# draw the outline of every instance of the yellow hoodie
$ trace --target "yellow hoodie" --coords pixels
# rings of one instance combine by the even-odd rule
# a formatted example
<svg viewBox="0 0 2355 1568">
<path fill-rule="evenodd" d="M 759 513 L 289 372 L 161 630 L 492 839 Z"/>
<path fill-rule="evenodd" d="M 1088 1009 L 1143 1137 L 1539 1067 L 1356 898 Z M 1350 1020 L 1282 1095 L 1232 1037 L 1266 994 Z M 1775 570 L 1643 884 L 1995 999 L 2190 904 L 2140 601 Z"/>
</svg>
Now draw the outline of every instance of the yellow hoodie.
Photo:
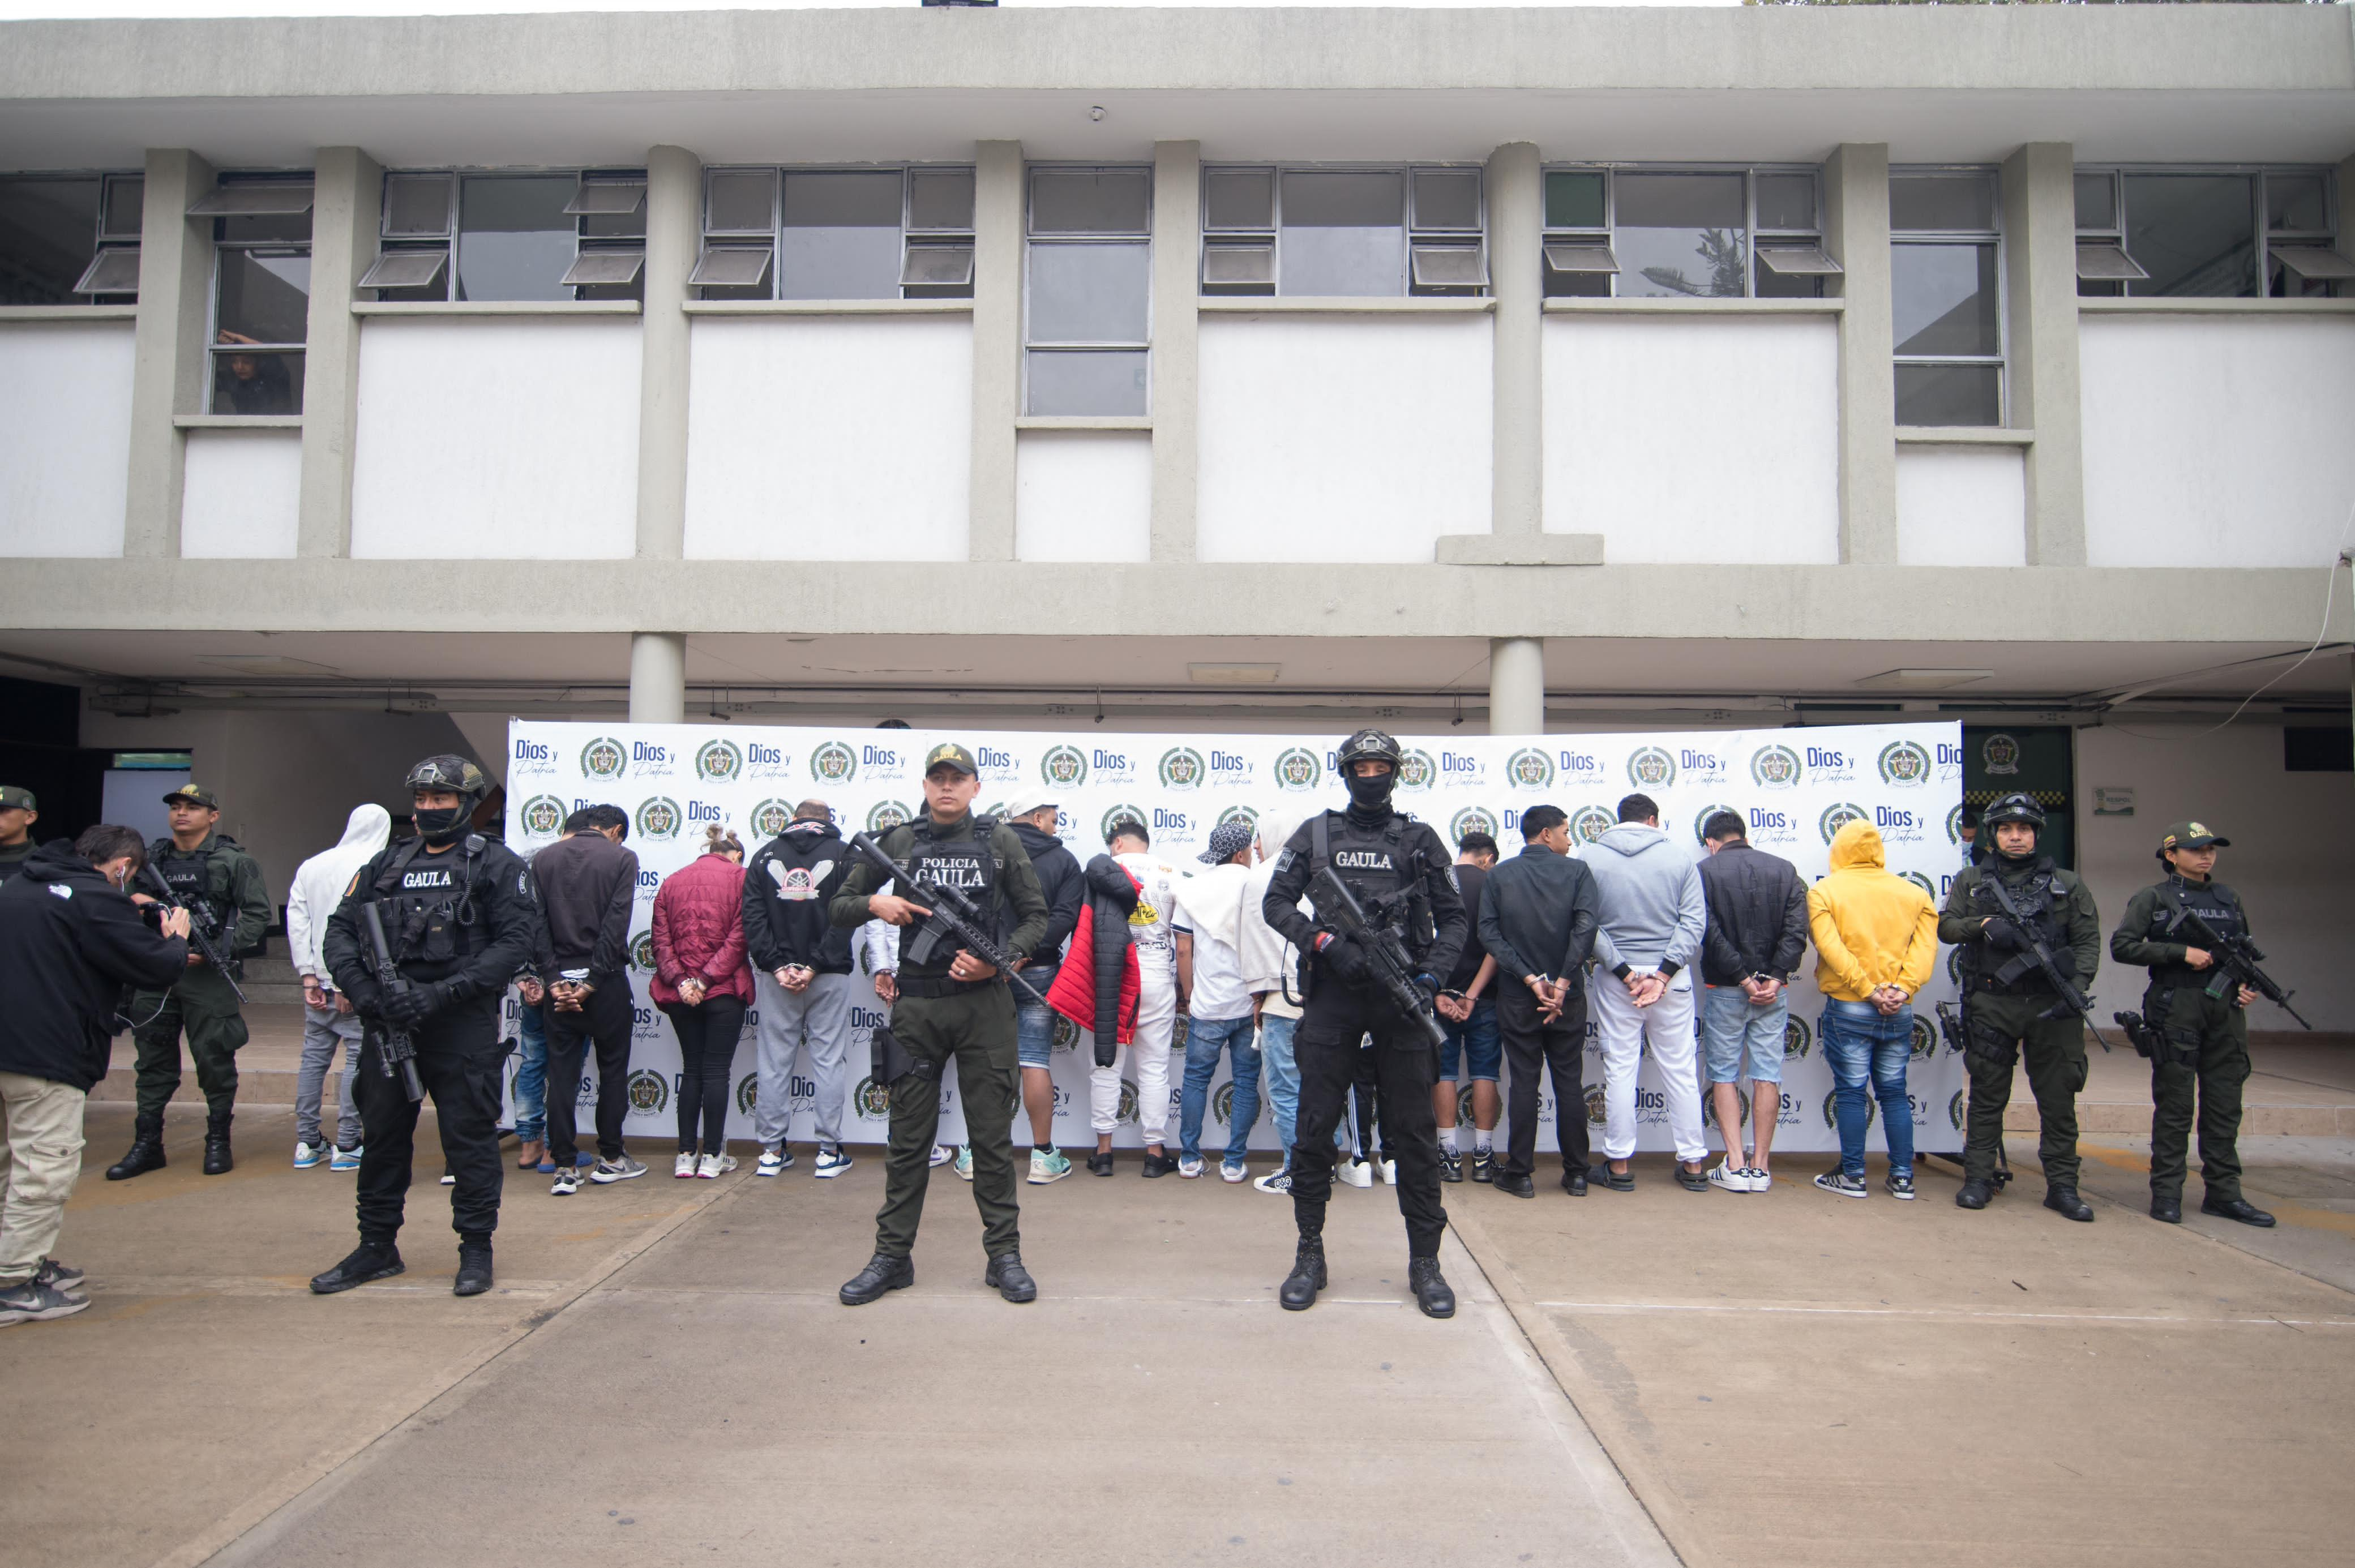
<svg viewBox="0 0 2355 1568">
<path fill-rule="evenodd" d="M 1864 1002 L 1878 987 L 1893 984 L 1912 997 L 1933 975 L 1937 953 L 1937 912 L 1932 899 L 1916 885 L 1886 870 L 1883 843 L 1876 828 L 1859 819 L 1842 826 L 1830 844 L 1830 873 L 1807 891 L 1810 931 L 1818 954 L 1817 986 L 1827 997 Z"/>
</svg>

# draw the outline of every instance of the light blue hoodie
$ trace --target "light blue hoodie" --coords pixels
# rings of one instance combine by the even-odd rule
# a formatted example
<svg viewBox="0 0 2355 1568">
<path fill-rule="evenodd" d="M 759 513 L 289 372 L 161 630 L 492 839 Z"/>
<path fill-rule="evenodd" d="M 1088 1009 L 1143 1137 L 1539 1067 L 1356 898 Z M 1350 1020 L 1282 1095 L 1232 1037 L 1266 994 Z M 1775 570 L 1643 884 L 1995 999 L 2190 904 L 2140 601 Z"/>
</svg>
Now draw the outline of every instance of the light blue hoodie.
<svg viewBox="0 0 2355 1568">
<path fill-rule="evenodd" d="M 1601 893 L 1601 921 L 1593 953 L 1604 970 L 1656 968 L 1672 978 L 1696 960 L 1703 941 L 1706 905 L 1698 867 L 1692 856 L 1657 827 L 1624 822 L 1603 834 L 1580 857 L 1592 872 Z"/>
</svg>

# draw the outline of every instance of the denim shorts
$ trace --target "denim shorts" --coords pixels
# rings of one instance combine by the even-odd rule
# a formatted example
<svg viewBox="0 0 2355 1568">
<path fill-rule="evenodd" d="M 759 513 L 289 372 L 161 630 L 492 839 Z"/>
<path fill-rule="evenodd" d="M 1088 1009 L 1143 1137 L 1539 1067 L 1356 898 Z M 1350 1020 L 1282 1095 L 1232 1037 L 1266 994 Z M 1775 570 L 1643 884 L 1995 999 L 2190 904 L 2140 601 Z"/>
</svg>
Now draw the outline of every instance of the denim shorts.
<svg viewBox="0 0 2355 1568">
<path fill-rule="evenodd" d="M 1017 1016 L 1018 1064 L 1022 1067 L 1045 1070 L 1050 1067 L 1052 1044 L 1059 1016 L 1043 1004 L 1023 997 L 1018 1000 Z"/>
<path fill-rule="evenodd" d="M 1741 986 L 1704 987 L 1700 1001 L 1701 1030 L 1707 1059 L 1708 1083 L 1733 1083 L 1737 1078 L 1779 1084 L 1783 1075 L 1788 1013 L 1787 989 L 1779 992 L 1774 1003 L 1764 1007 L 1753 1006 Z"/>
<path fill-rule="evenodd" d="M 1440 1051 L 1439 1080 L 1446 1083 L 1457 1080 L 1459 1058 L 1474 1081 L 1498 1082 L 1501 1064 L 1501 1040 L 1495 1003 L 1484 997 L 1474 1003 L 1469 1018 L 1461 1023 L 1441 1018 L 1446 1040 Z"/>
</svg>

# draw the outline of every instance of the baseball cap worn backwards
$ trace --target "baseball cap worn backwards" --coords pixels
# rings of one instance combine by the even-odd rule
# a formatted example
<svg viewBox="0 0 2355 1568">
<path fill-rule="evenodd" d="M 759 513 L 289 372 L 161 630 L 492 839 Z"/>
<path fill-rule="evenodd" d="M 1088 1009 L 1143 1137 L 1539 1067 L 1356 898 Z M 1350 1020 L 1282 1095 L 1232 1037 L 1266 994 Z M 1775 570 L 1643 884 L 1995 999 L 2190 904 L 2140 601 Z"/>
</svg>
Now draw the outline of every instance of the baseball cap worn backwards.
<svg viewBox="0 0 2355 1568">
<path fill-rule="evenodd" d="M 1220 865 L 1231 860 L 1252 842 L 1256 831 L 1251 825 L 1241 821 L 1231 821 L 1220 824 L 1212 830 L 1208 841 L 1208 848 L 1198 855 L 1198 860 L 1209 865 Z"/>
<path fill-rule="evenodd" d="M 924 773 L 928 774 L 939 767 L 947 766 L 968 775 L 977 776 L 977 766 L 971 752 L 956 742 L 944 742 L 934 747 L 925 757 Z"/>
</svg>

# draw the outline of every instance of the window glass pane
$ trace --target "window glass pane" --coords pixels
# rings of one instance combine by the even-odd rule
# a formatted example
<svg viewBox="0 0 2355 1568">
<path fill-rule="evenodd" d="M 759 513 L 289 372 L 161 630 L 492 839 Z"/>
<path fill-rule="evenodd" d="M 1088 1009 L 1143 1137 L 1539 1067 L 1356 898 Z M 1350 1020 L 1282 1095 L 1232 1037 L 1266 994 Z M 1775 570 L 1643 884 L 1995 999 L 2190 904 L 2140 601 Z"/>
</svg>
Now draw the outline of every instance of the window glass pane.
<svg viewBox="0 0 2355 1568">
<path fill-rule="evenodd" d="M 827 228 L 887 227 L 897 230 L 901 221 L 901 175 L 896 171 L 786 173 L 783 181 L 783 228 Z"/>
<path fill-rule="evenodd" d="M 1256 292 L 1272 290 L 1274 279 L 1273 246 L 1263 242 L 1254 244 L 1223 244 L 1206 247 L 1203 257 L 1202 282 L 1205 287 L 1229 288 Z"/>
<path fill-rule="evenodd" d="M 1999 423 L 2001 376 L 2000 368 L 1993 365 L 1899 365 L 1895 368 L 1896 422 L 1901 425 L 1959 426 L 1992 426 Z"/>
<path fill-rule="evenodd" d="M 1779 271 L 1768 265 L 1762 252 L 1754 259 L 1753 294 L 1761 298 L 1819 298 L 1823 296 L 1825 274 Z"/>
<path fill-rule="evenodd" d="M 216 353 L 213 357 L 213 382 L 209 411 L 218 414 L 300 414 L 303 411 L 304 355 L 297 351 L 282 353 Z"/>
<path fill-rule="evenodd" d="M 1265 230 L 1273 228 L 1273 171 L 1263 170 L 1219 170 L 1207 173 L 1204 180 L 1205 229 L 1214 230 Z"/>
<path fill-rule="evenodd" d="M 1893 328 L 1897 355 L 1994 355 L 2000 352 L 1995 246 L 1991 244 L 1908 244 L 1891 246 Z"/>
<path fill-rule="evenodd" d="M 973 227 L 975 176 L 971 168 L 952 169 L 920 169 L 910 172 L 910 229 L 921 231 L 969 231 Z"/>
<path fill-rule="evenodd" d="M 605 215 L 624 216 L 642 212 L 646 199 L 647 185 L 644 178 L 600 178 L 583 180 L 566 208 L 572 216 Z"/>
<path fill-rule="evenodd" d="M 1101 171 L 1043 169 L 1031 171 L 1029 229 L 1035 234 L 1092 233 L 1144 233 L 1149 230 L 1149 177 L 1146 171 L 1135 169 Z"/>
<path fill-rule="evenodd" d="M 133 239 L 141 236 L 144 226 L 144 176 L 118 177 L 106 183 L 103 236 L 110 239 Z"/>
<path fill-rule="evenodd" d="M 907 251 L 900 280 L 904 286 L 926 289 L 960 290 L 969 294 L 974 276 L 975 253 L 971 246 L 935 245 L 922 246 L 911 245 Z"/>
<path fill-rule="evenodd" d="M 2116 227 L 2115 195 L 2113 176 L 2106 174 L 2081 174 L 2074 176 L 2075 226 L 2081 230 L 2115 230 Z"/>
<path fill-rule="evenodd" d="M 118 246 L 101 249 L 84 276 L 79 280 L 73 293 L 84 295 L 135 295 L 139 283 L 140 250 L 137 246 Z"/>
<path fill-rule="evenodd" d="M 440 238 L 449 234 L 451 175 L 397 175 L 387 177 L 383 234 L 389 238 L 415 237 Z"/>
<path fill-rule="evenodd" d="M 2150 276 L 2128 285 L 2135 295 L 2247 296 L 2254 290 L 2253 176 L 2244 175 L 2126 176 L 2126 251 Z"/>
<path fill-rule="evenodd" d="M 1412 174 L 1412 226 L 1419 229 L 1445 229 L 1476 231 L 1480 226 L 1481 176 L 1472 170 L 1423 170 Z"/>
<path fill-rule="evenodd" d="M 302 213 L 224 218 L 218 221 L 217 240 L 223 242 L 284 241 L 307 243 L 311 237 L 312 215 L 306 211 Z"/>
<path fill-rule="evenodd" d="M 0 179 L 0 304 L 80 304 L 70 292 L 94 256 L 100 187 L 97 178 L 67 180 Z"/>
<path fill-rule="evenodd" d="M 1298 295 L 1393 295 L 1404 293 L 1406 279 L 1402 176 L 1387 173 L 1288 172 L 1282 176 L 1281 293 Z"/>
<path fill-rule="evenodd" d="M 559 300 L 570 298 L 560 283 L 575 257 L 575 221 L 562 210 L 573 197 L 577 182 L 570 176 L 545 176 L 464 178 L 461 185 L 456 298 L 474 301 Z"/>
<path fill-rule="evenodd" d="M 1896 230 L 1992 230 L 1995 226 L 1995 181 L 1992 176 L 1975 172 L 1891 176 L 1891 227 Z"/>
<path fill-rule="evenodd" d="M 1144 343 L 1148 337 L 1150 251 L 1146 244 L 1036 244 L 1029 250 L 1029 343 Z"/>
<path fill-rule="evenodd" d="M 2318 174 L 2270 174 L 2264 177 L 2269 230 L 2275 232 L 2321 232 L 2327 229 L 2328 220 L 2324 177 Z"/>
<path fill-rule="evenodd" d="M 1600 172 L 1550 172 L 1545 177 L 1545 227 L 1550 229 L 1599 229 L 1604 226 L 1604 176 Z"/>
<path fill-rule="evenodd" d="M 1145 415 L 1149 410 L 1148 356 L 1146 351 L 1077 352 L 1033 349 L 1028 355 L 1028 413 L 1034 415 Z"/>
<path fill-rule="evenodd" d="M 1817 228 L 1815 176 L 1807 174 L 1762 174 L 1756 176 L 1757 222 L 1761 231 L 1815 231 Z"/>
<path fill-rule="evenodd" d="M 1617 176 L 1614 228 L 1614 248 L 1622 267 L 1618 293 L 1630 296 L 1741 296 L 1744 292 L 1745 251 L 1743 180 L 1739 174 L 1622 174 Z"/>
<path fill-rule="evenodd" d="M 853 299 L 898 297 L 901 260 L 900 225 L 901 176 L 897 172 L 825 172 L 784 175 L 782 238 L 778 252 L 778 294 L 785 299 Z"/>
<path fill-rule="evenodd" d="M 1416 287 L 1425 288 L 1471 289 L 1485 286 L 1487 281 L 1482 253 L 1477 247 L 1466 245 L 1418 244 L 1412 247 L 1410 273 Z"/>
<path fill-rule="evenodd" d="M 776 176 L 767 171 L 713 173 L 708 181 L 706 231 L 716 233 L 768 233 L 773 229 Z"/>
<path fill-rule="evenodd" d="M 280 251 L 229 249 L 218 253 L 217 343 L 298 344 L 306 341 L 310 259 L 307 252 Z"/>
</svg>

